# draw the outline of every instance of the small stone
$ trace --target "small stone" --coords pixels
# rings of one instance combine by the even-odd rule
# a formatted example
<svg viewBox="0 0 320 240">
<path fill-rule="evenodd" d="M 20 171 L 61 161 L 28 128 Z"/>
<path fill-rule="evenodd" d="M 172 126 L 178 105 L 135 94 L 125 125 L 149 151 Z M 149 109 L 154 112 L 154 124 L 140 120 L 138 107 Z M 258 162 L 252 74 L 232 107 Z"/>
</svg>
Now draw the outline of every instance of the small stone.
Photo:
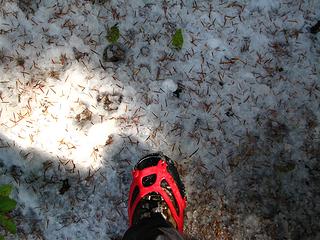
<svg viewBox="0 0 320 240">
<path fill-rule="evenodd" d="M 16 64 L 19 66 L 24 67 L 25 61 L 25 59 L 23 57 L 19 56 L 16 60 Z"/>
<path fill-rule="evenodd" d="M 145 46 L 141 48 L 140 51 L 141 55 L 145 57 L 148 57 L 150 53 L 150 51 L 149 47 Z"/>
<path fill-rule="evenodd" d="M 103 61 L 106 62 L 119 62 L 124 60 L 125 58 L 125 50 L 117 43 L 115 44 L 111 44 L 107 46 L 104 50 L 103 55 Z"/>
<path fill-rule="evenodd" d="M 62 195 L 69 190 L 71 186 L 70 185 L 68 179 L 64 179 L 66 180 L 62 180 L 62 186 L 59 191 L 60 194 Z"/>
<path fill-rule="evenodd" d="M 156 42 L 153 38 L 150 42 L 150 45 L 155 45 Z"/>
<path fill-rule="evenodd" d="M 320 21 L 318 21 L 315 25 L 310 28 L 310 32 L 313 34 L 318 34 L 316 33 L 320 32 Z"/>
<path fill-rule="evenodd" d="M 234 114 L 232 110 L 232 108 L 228 108 L 226 113 L 225 114 L 229 117 L 235 116 L 234 115 Z"/>
<path fill-rule="evenodd" d="M 179 84 L 177 90 L 173 92 L 173 95 L 178 98 L 180 98 L 180 95 L 182 92 L 183 91 L 182 88 L 179 88 Z"/>
<path fill-rule="evenodd" d="M 175 92 L 177 90 L 178 86 L 172 79 L 165 79 L 167 80 L 163 81 L 162 85 L 162 89 L 169 92 Z"/>
</svg>

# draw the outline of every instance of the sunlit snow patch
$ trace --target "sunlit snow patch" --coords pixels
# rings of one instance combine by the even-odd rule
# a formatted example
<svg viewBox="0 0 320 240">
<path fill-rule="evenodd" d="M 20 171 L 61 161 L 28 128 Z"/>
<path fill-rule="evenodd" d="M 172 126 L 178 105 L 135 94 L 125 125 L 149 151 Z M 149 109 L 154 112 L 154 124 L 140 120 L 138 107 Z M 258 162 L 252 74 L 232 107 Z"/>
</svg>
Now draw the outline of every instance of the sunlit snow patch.
<svg viewBox="0 0 320 240">
<path fill-rule="evenodd" d="M 115 120 L 105 120 L 93 123 L 90 118 L 84 125 L 78 125 L 75 119 L 83 106 L 87 106 L 93 114 L 98 115 L 94 106 L 97 104 L 96 99 L 89 86 L 88 80 L 79 66 L 68 69 L 60 81 L 47 79 L 43 91 L 37 91 L 35 95 L 30 94 L 29 103 L 23 102 L 16 105 L 12 104 L 5 109 L 2 115 L 2 123 L 6 123 L 4 133 L 6 137 L 14 141 L 20 146 L 25 149 L 30 148 L 35 149 L 59 158 L 71 159 L 76 166 L 84 169 L 89 167 L 96 169 L 102 165 L 103 159 L 103 147 L 109 135 L 117 132 L 117 128 Z M 18 119 L 18 122 L 12 122 L 12 115 L 13 111 Z M 28 105 L 25 108 L 24 104 Z"/>
</svg>

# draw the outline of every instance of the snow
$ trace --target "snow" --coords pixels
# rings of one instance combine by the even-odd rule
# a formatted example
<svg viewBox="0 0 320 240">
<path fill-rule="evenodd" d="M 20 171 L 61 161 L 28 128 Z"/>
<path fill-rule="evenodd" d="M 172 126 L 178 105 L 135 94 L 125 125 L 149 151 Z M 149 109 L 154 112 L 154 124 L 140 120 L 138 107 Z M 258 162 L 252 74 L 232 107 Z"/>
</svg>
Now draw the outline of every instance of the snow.
<svg viewBox="0 0 320 240">
<path fill-rule="evenodd" d="M 319 208 L 314 207 L 319 203 L 319 136 L 320 132 L 319 89 L 319 34 L 310 34 L 309 30 L 320 18 L 320 1 L 299 1 L 199 1 L 183 0 L 179 1 L 73 0 L 64 1 L 40 0 L 24 1 L 0 1 L 0 183 L 12 183 L 15 189 L 12 196 L 19 204 L 13 214 L 18 226 L 18 234 L 5 236 L 9 239 L 120 239 L 127 228 L 127 201 L 132 166 L 147 153 L 161 151 L 176 161 L 187 190 L 188 204 L 185 216 L 185 235 L 201 239 L 319 239 Z M 117 23 L 121 34 L 119 44 L 126 50 L 125 60 L 116 63 L 104 62 L 102 58 L 104 48 L 109 44 L 106 39 L 107 29 Z M 172 34 L 179 28 L 183 29 L 184 43 L 181 51 L 174 50 L 170 43 Z M 66 178 L 71 187 L 63 194 L 59 194 Z"/>
</svg>

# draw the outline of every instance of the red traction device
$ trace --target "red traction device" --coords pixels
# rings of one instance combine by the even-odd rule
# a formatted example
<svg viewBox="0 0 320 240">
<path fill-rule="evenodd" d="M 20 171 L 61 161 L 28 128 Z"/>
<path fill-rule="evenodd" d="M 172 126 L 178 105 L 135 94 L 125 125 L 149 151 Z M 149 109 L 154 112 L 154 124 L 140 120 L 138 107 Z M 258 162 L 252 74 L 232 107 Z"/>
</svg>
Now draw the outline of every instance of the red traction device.
<svg viewBox="0 0 320 240">
<path fill-rule="evenodd" d="M 158 154 L 152 154 L 145 157 L 139 161 L 132 172 L 133 180 L 130 188 L 128 210 L 130 227 L 133 223 L 133 216 L 138 203 L 146 196 L 151 193 L 156 193 L 161 195 L 161 196 L 168 206 L 172 216 L 176 223 L 177 229 L 180 233 L 183 233 L 184 219 L 184 212 L 186 205 L 186 199 L 184 186 L 174 165 L 174 162 L 166 156 Z"/>
</svg>

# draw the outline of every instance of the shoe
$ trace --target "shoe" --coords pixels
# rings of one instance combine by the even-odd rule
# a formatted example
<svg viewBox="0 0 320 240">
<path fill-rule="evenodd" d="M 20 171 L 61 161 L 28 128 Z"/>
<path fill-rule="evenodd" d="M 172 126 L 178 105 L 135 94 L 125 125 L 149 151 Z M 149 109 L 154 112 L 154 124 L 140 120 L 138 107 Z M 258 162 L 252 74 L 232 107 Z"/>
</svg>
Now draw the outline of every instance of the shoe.
<svg viewBox="0 0 320 240">
<path fill-rule="evenodd" d="M 184 212 L 187 202 L 184 185 L 181 180 L 177 170 L 173 161 L 169 158 L 160 153 L 156 153 L 148 155 L 143 158 L 136 164 L 132 173 L 133 179 L 130 188 L 128 207 L 129 223 L 130 226 L 138 224 L 142 219 L 149 218 L 160 213 L 162 217 L 181 233 L 183 232 L 184 220 Z"/>
</svg>

